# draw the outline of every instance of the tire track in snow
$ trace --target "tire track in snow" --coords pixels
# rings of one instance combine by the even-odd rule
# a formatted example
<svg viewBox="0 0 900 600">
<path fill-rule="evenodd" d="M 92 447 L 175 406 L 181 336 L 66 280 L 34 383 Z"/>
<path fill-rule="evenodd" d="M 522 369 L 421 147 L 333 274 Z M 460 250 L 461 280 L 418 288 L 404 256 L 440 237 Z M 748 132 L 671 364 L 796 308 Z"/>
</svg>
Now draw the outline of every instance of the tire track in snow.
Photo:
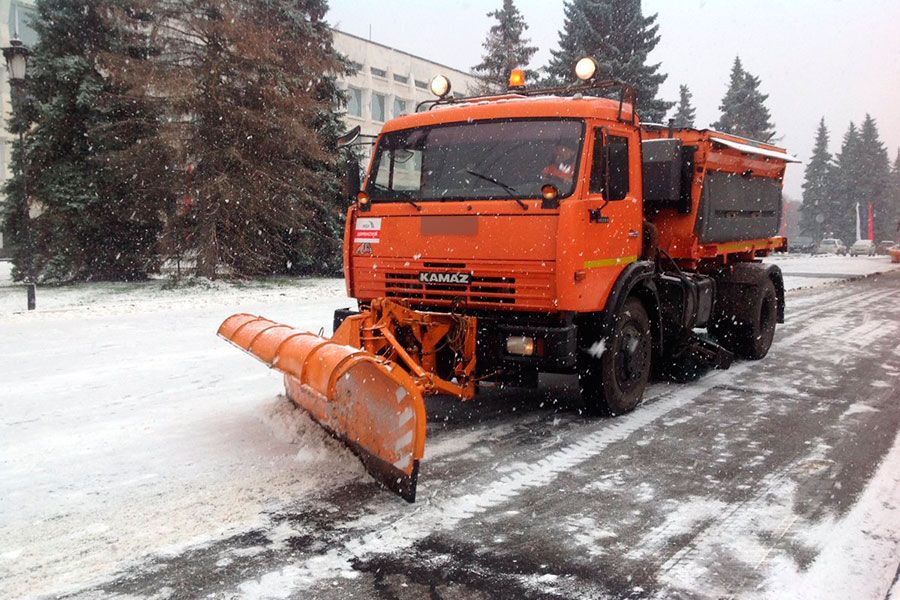
<svg viewBox="0 0 900 600">
<path fill-rule="evenodd" d="M 595 457 L 611 444 L 622 440 L 678 408 L 684 407 L 708 391 L 753 368 L 757 362 L 742 362 L 725 371 L 709 375 L 688 387 L 681 387 L 658 396 L 624 419 L 609 423 L 531 464 L 524 466 L 490 483 L 478 492 L 439 500 L 402 515 L 393 523 L 360 536 L 343 541 L 336 540 L 337 546 L 326 553 L 310 557 L 298 565 L 289 565 L 240 584 L 239 588 L 244 598 L 286 598 L 298 590 L 311 587 L 322 581 L 339 577 L 352 577 L 355 572 L 351 562 L 380 554 L 391 553 L 408 548 L 435 532 L 452 529 L 455 525 L 493 508 L 509 502 L 527 490 L 548 485 L 560 475 Z M 801 319 L 791 314 L 793 329 L 799 327 L 800 331 L 776 341 L 772 349 L 788 348 L 806 338 L 839 330 L 847 323 L 847 314 L 835 314 L 819 319 L 822 313 L 833 313 L 849 307 L 853 310 L 897 292 L 890 290 L 861 295 L 853 294 L 837 302 L 803 311 Z"/>
<path fill-rule="evenodd" d="M 686 565 L 696 566 L 691 562 L 700 550 L 707 550 L 712 542 L 736 538 L 735 532 L 750 540 L 752 532 L 759 530 L 752 523 L 754 517 L 766 513 L 759 508 L 767 504 L 767 499 L 773 493 L 792 481 L 791 474 L 799 464 L 809 459 L 809 448 L 805 447 L 796 452 L 777 469 L 769 472 L 755 484 L 756 492 L 751 496 L 740 501 L 727 501 L 728 480 L 721 482 L 719 492 L 702 500 L 709 505 L 722 507 L 714 518 L 700 517 L 696 534 L 672 554 L 664 555 L 657 561 L 646 555 L 645 548 L 663 548 L 679 534 L 683 533 L 683 524 L 676 520 L 666 522 L 644 535 L 636 546 L 631 557 L 650 562 L 643 571 L 653 573 L 654 577 L 680 581 L 695 577 L 698 569 L 687 569 Z M 881 302 L 887 297 L 897 295 L 892 291 L 853 296 L 828 305 L 828 309 L 854 307 L 841 315 L 830 316 L 825 322 L 817 323 L 817 329 L 826 337 L 844 341 L 855 338 L 858 332 L 865 332 L 870 343 L 893 332 L 893 327 L 885 327 L 882 320 L 871 321 L 866 313 L 861 316 L 862 324 L 858 325 L 849 316 L 873 302 Z M 778 361 L 759 364 L 762 369 L 767 370 L 778 367 Z M 661 598 L 671 591 L 667 589 L 660 594 Z M 747 389 L 746 384 L 742 384 L 738 389 Z M 805 322 L 796 324 L 803 328 Z M 804 311 L 808 314 L 820 311 Z M 777 525 L 774 530 L 782 530 Z"/>
<path fill-rule="evenodd" d="M 803 516 L 794 512 L 792 505 L 796 484 L 793 474 L 804 465 L 814 463 L 821 452 L 820 445 L 825 440 L 818 438 L 808 446 L 795 453 L 778 468 L 766 474 L 758 483 L 754 494 L 746 500 L 729 504 L 722 516 L 709 523 L 685 545 L 659 565 L 657 577 L 668 585 L 655 597 L 666 598 L 675 589 L 696 589 L 699 573 L 704 573 L 708 557 L 723 551 L 739 551 L 754 556 L 751 572 L 736 572 L 732 580 L 718 581 L 728 587 L 717 591 L 716 596 L 731 599 L 743 589 L 743 585 L 766 563 L 772 550 Z M 851 343 L 863 337 L 866 344 L 873 344 L 896 331 L 892 323 L 879 319 L 871 320 L 868 311 L 861 315 L 862 323 L 858 324 L 842 316 L 841 326 L 829 331 L 827 337 L 843 343 Z M 847 310 L 846 315 L 864 310 L 873 303 L 896 298 L 897 292 L 890 291 L 884 294 L 871 295 L 868 302 L 854 302 L 853 310 Z M 772 532 L 774 539 L 764 544 L 756 537 L 760 531 Z M 715 580 L 705 580 L 704 589 L 711 590 Z M 712 500 L 721 500 L 725 495 L 719 492 Z M 729 540 L 739 540 L 737 547 Z M 773 498 L 781 501 L 773 505 Z"/>
</svg>

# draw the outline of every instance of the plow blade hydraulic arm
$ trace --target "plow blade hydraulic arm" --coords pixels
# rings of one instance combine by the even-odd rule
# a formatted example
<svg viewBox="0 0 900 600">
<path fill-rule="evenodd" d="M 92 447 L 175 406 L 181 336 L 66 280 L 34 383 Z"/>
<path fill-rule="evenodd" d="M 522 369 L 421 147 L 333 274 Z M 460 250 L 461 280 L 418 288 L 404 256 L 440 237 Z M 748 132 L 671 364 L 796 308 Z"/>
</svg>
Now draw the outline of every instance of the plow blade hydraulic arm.
<svg viewBox="0 0 900 600">
<path fill-rule="evenodd" d="M 366 351 L 249 314 L 237 314 L 226 319 L 217 331 L 220 336 L 254 356 L 270 367 L 284 373 L 287 394 L 291 400 L 304 409 L 320 424 L 355 451 L 373 477 L 408 501 L 414 502 L 419 464 L 424 452 L 426 429 L 426 415 L 422 391 L 414 379 L 394 362 Z"/>
</svg>

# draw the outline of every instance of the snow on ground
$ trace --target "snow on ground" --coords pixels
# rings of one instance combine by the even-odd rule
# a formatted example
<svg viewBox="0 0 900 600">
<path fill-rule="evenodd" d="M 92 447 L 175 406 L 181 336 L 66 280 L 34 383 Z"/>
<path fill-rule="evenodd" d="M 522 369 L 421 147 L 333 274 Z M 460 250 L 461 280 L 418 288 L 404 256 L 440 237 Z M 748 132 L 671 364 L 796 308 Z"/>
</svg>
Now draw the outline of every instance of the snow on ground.
<svg viewBox="0 0 900 600">
<path fill-rule="evenodd" d="M 881 255 L 875 256 L 861 256 L 855 257 L 831 255 L 783 254 L 775 254 L 765 260 L 779 265 L 785 275 L 785 285 L 787 289 L 796 289 L 814 287 L 847 279 L 864 276 L 900 268 L 900 264 L 891 263 L 890 257 Z"/>
<path fill-rule="evenodd" d="M 897 543 L 900 538 L 900 436 L 898 438 L 850 512 L 836 523 L 828 519 L 808 534 L 820 551 L 812 565 L 800 572 L 791 561 L 780 561 L 770 568 L 770 579 L 766 594 L 772 597 L 813 599 L 824 598 L 881 598 L 897 576 L 897 565 L 900 560 L 900 548 Z M 891 597 L 897 593 L 895 584 Z"/>
<path fill-rule="evenodd" d="M 281 378 L 214 336 L 222 319 L 235 312 L 252 312 L 311 331 L 330 330 L 333 309 L 351 305 L 341 279 L 281 280 L 242 284 L 206 283 L 171 288 L 162 280 L 141 283 L 38 287 L 38 311 L 25 312 L 25 290 L 9 281 L 9 263 L 0 261 L 0 502 L 0 596 L 49 593 L 105 577 L 144 555 L 169 552 L 250 528 L 269 512 L 301 497 L 365 476 L 359 463 L 281 396 Z M 816 257 L 785 255 L 772 259 L 784 269 L 788 288 L 806 287 L 894 268 L 887 257 Z"/>
<path fill-rule="evenodd" d="M 309 280 L 252 286 L 219 286 L 164 290 L 162 281 L 138 285 L 96 285 L 38 289 L 38 312 L 10 314 L 25 297 L 20 287 L 0 287 L 0 408 L 0 598 L 65 588 L 108 573 L 143 554 L 178 548 L 253 526 L 267 509 L 363 475 L 361 465 L 280 395 L 281 378 L 215 336 L 217 325 L 232 312 L 259 312 L 315 331 L 330 323 L 334 308 L 349 305 L 342 280 Z"/>
</svg>

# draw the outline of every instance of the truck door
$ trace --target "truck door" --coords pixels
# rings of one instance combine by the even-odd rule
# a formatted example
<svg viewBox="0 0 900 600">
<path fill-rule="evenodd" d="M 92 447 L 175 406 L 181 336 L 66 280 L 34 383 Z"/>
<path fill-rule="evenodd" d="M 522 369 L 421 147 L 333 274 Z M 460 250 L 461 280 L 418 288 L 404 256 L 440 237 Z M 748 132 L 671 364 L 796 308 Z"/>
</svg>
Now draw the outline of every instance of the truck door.
<svg viewBox="0 0 900 600">
<path fill-rule="evenodd" d="M 582 215 L 586 219 L 581 251 L 583 258 L 581 266 L 584 285 L 577 285 L 583 310 L 599 310 L 604 308 L 608 294 L 616 280 L 627 265 L 638 260 L 641 253 L 642 221 L 640 194 L 640 150 L 635 131 L 627 127 L 605 125 L 592 127 L 588 142 L 589 154 L 585 197 L 587 209 Z"/>
<path fill-rule="evenodd" d="M 599 203 L 599 211 L 592 211 L 591 222 L 602 225 L 603 237 L 611 243 L 603 250 L 610 252 L 609 258 L 623 259 L 627 263 L 636 261 L 641 251 L 642 220 L 640 208 L 640 147 L 634 131 L 627 128 L 618 129 L 606 126 L 594 128 L 590 162 L 591 166 L 588 185 L 588 199 L 593 203 Z"/>
</svg>

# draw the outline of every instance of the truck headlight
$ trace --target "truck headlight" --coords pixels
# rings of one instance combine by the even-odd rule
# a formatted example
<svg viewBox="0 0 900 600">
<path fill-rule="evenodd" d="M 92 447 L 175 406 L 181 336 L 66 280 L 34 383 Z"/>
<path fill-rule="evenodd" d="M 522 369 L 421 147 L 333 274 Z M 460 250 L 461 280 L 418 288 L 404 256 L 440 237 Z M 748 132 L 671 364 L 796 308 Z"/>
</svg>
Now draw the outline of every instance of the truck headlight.
<svg viewBox="0 0 900 600">
<path fill-rule="evenodd" d="M 535 342 L 534 338 L 525 336 L 511 336 L 507 338 L 506 345 L 507 354 L 512 354 L 524 356 L 532 356 L 535 352 Z"/>
</svg>

